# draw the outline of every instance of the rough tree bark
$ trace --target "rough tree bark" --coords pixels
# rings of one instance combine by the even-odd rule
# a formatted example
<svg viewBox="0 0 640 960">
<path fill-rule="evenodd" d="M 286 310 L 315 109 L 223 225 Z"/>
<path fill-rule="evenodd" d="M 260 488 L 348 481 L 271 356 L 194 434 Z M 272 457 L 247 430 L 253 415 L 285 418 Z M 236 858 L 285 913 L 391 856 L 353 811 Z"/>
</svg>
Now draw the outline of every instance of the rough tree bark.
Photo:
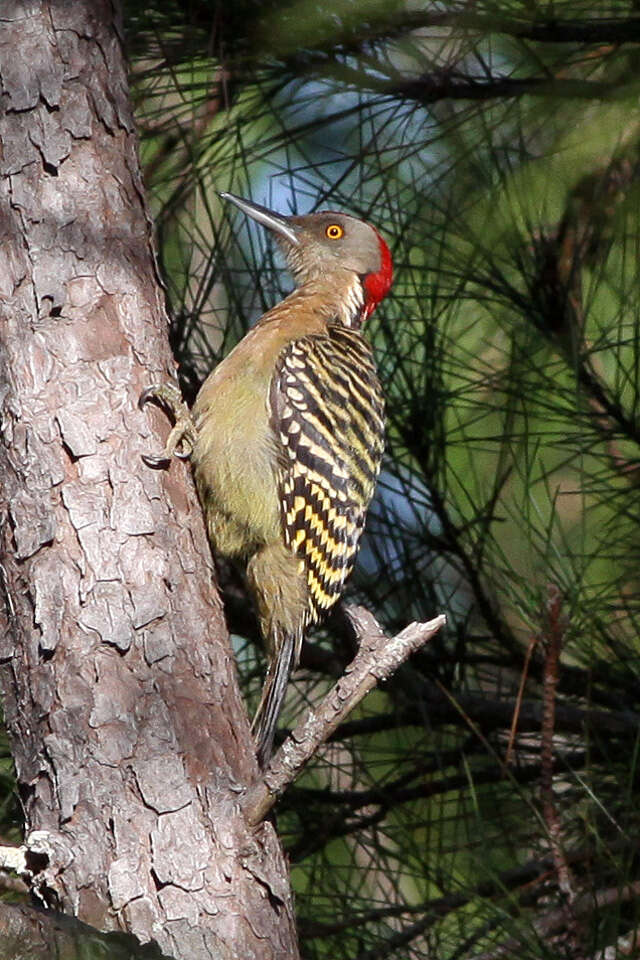
<svg viewBox="0 0 640 960">
<path fill-rule="evenodd" d="M 153 261 L 116 15 L 110 0 L 4 0 L 0 9 L 0 74 L 2 86 L 0 198 L 0 508 L 2 512 L 0 586 L 0 681 L 31 846 L 44 855 L 33 864 L 41 898 L 102 929 L 126 929 L 180 959 L 298 957 L 286 865 L 270 823 L 248 828 L 237 804 L 238 790 L 257 776 L 252 743 L 212 575 L 209 551 L 188 470 L 176 464 L 167 473 L 151 472 L 140 455 L 161 445 L 135 404 L 142 389 L 172 371 L 163 299 Z"/>
</svg>

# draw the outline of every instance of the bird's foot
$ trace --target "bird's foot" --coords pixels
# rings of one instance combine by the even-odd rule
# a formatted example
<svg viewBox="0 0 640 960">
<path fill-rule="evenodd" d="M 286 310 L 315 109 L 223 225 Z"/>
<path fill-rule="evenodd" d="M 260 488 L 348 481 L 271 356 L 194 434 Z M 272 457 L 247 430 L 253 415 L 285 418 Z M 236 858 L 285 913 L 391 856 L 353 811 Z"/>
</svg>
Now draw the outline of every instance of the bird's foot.
<svg viewBox="0 0 640 960">
<path fill-rule="evenodd" d="M 171 383 L 152 385 L 142 392 L 137 405 L 142 409 L 147 402 L 154 402 L 163 408 L 171 417 L 175 424 L 170 433 L 163 453 L 159 456 L 145 454 L 142 459 L 150 467 L 158 468 L 166 466 L 173 456 L 183 459 L 188 459 L 192 453 L 196 437 L 196 431 L 188 408 L 182 397 L 178 387 Z"/>
</svg>

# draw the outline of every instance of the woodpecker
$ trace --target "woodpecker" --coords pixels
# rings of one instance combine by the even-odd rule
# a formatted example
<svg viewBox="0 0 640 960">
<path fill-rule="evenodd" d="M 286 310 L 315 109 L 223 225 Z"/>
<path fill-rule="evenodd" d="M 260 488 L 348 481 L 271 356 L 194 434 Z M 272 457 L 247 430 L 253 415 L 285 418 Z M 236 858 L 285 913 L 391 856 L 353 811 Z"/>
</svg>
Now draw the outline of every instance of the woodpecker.
<svg viewBox="0 0 640 960">
<path fill-rule="evenodd" d="M 151 387 L 142 394 L 141 404 L 154 399 L 169 409 L 176 421 L 162 458 L 146 458 L 156 465 L 175 454 L 190 459 L 213 550 L 224 556 L 245 558 L 247 582 L 252 593 L 268 656 L 268 669 L 261 700 L 253 724 L 259 762 L 264 768 L 271 755 L 275 730 L 291 672 L 297 666 L 305 633 L 322 619 L 339 598 L 352 568 L 382 457 L 384 441 L 384 400 L 372 352 L 361 332 L 362 325 L 391 288 L 393 268 L 389 248 L 375 227 L 350 215 L 328 211 L 305 216 L 286 216 L 226 192 L 222 197 L 276 235 L 297 284 L 293 292 L 266 313 L 204 381 L 190 415 L 174 386 Z"/>
</svg>

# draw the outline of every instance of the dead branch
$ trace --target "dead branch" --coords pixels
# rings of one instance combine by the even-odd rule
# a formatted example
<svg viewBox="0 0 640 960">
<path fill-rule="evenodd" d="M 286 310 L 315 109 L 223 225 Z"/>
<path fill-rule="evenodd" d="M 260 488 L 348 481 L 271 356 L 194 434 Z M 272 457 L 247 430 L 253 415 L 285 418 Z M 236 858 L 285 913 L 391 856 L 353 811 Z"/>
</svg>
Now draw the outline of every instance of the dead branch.
<svg viewBox="0 0 640 960">
<path fill-rule="evenodd" d="M 378 682 L 386 679 L 413 653 L 426 643 L 446 623 L 446 617 L 441 615 L 425 623 L 412 623 L 393 638 L 386 637 L 372 614 L 361 607 L 351 607 L 348 612 L 359 639 L 358 653 L 344 674 L 329 692 L 317 709 L 310 710 L 293 730 L 271 762 L 262 779 L 253 785 L 247 792 L 243 806 L 247 822 L 254 825 L 262 821 L 277 799 L 298 776 L 308 761 L 337 728 L 350 712 Z"/>
</svg>

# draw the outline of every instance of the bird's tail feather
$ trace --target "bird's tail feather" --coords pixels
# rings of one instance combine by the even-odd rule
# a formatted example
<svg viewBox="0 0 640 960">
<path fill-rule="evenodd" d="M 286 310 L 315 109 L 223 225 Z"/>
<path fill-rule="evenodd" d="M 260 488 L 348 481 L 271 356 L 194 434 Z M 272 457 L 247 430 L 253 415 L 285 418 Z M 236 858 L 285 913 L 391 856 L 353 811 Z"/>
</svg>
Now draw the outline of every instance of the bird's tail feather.
<svg viewBox="0 0 640 960">
<path fill-rule="evenodd" d="M 267 766 L 272 755 L 274 736 L 285 696 L 289 677 L 293 668 L 296 651 L 296 636 L 284 630 L 281 637 L 275 638 L 276 642 L 274 646 L 277 652 L 269 667 L 260 702 L 252 724 L 252 729 L 256 742 L 258 761 L 263 769 Z"/>
</svg>

